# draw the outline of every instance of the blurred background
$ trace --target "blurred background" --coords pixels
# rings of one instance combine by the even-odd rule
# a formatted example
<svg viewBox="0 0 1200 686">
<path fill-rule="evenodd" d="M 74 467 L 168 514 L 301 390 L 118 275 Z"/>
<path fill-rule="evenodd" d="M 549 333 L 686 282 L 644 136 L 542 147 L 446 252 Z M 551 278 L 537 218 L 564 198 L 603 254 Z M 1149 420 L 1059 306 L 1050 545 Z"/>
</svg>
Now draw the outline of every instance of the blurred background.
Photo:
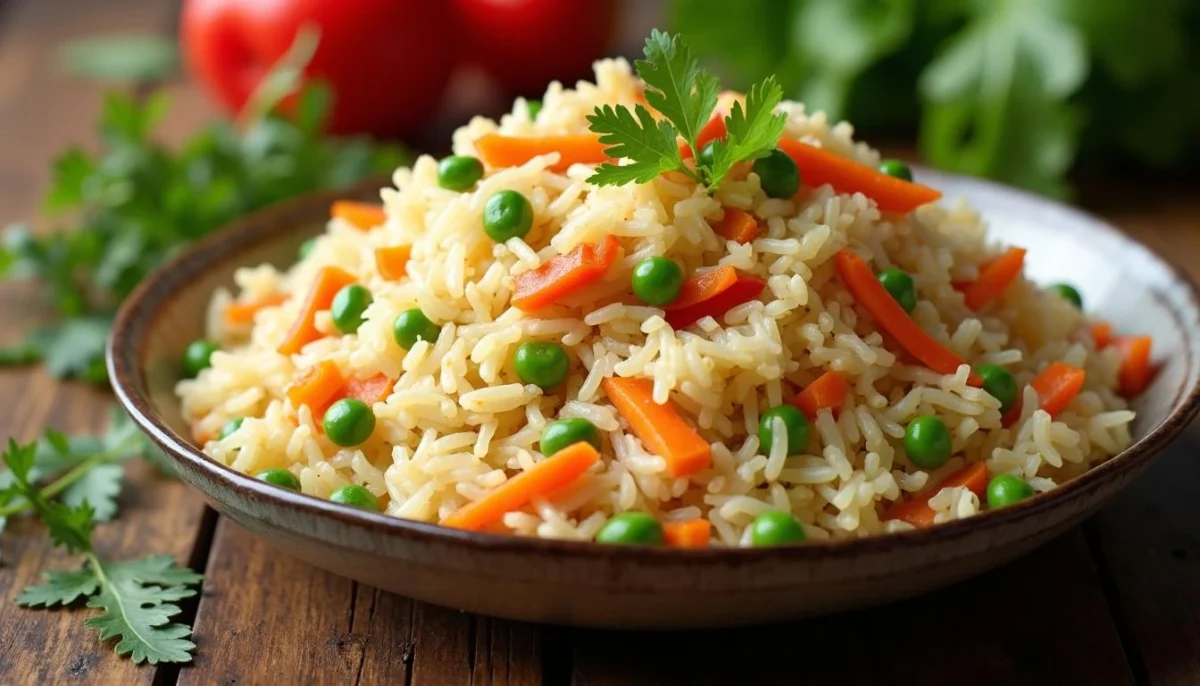
<svg viewBox="0 0 1200 686">
<path fill-rule="evenodd" d="M 35 313 L 46 324 L 0 350 L 0 365 L 44 361 L 53 375 L 105 382 L 101 353 L 114 307 L 164 256 L 249 211 L 311 190 L 342 187 L 384 175 L 417 152 L 444 153 L 452 131 L 477 113 L 495 117 L 514 108 L 516 98 L 538 99 L 550 81 L 589 78 L 591 61 L 609 54 L 635 58 L 652 27 L 679 32 L 729 88 L 738 89 L 775 72 L 790 98 L 854 124 L 858 136 L 894 156 L 1001 181 L 1099 209 L 1109 197 L 1148 201 L 1141 189 L 1173 187 L 1179 199 L 1191 185 L 1200 130 L 1200 3 L 1180 0 L 385 0 L 0 0 L 0 222 L 12 221 L 0 246 L 0 277 L 31 277 L 44 308 Z"/>
</svg>

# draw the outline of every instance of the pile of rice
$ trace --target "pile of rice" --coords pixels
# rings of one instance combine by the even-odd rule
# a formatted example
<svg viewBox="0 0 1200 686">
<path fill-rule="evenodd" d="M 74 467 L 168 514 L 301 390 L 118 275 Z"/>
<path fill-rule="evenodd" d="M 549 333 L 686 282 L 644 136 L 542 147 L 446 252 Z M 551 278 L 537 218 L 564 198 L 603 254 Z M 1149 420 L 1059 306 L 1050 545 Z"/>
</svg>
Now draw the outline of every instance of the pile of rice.
<svg viewBox="0 0 1200 686">
<path fill-rule="evenodd" d="M 327 311 L 316 322 L 325 336 L 291 357 L 275 351 L 298 314 L 300 296 L 258 312 L 252 327 L 228 329 L 220 313 L 234 295 L 221 291 L 213 298 L 207 334 L 223 346 L 199 378 L 180 382 L 177 390 L 198 435 L 216 436 L 228 419 L 246 417 L 240 430 L 203 446 L 211 458 L 250 475 L 272 467 L 292 470 L 307 493 L 322 498 L 349 482 L 365 486 L 397 517 L 435 522 L 542 459 L 537 446 L 544 424 L 560 417 L 585 417 L 602 431 L 602 460 L 572 486 L 503 517 L 503 531 L 547 538 L 591 539 L 613 513 L 648 510 L 664 521 L 707 518 L 717 545 L 749 545 L 749 524 L 764 510 L 788 510 L 803 523 L 809 540 L 863 536 L 911 528 L 908 523 L 881 520 L 888 507 L 972 462 L 985 461 L 990 474 L 1013 473 L 1044 492 L 1128 447 L 1131 413 L 1116 392 L 1119 360 L 1115 349 L 1096 350 L 1081 312 L 1022 277 L 980 314 L 970 311 L 951 283 L 973 280 L 982 264 L 1002 252 L 971 209 L 927 205 L 908 215 L 884 214 L 867 197 L 805 187 L 793 200 L 769 199 L 744 164 L 712 197 L 682 176 L 666 175 L 644 185 L 597 187 L 585 183 L 593 168 L 578 164 L 562 174 L 548 171 L 558 155 L 547 155 L 515 168 L 491 170 L 472 192 L 439 189 L 434 158 L 425 157 L 394 174 L 395 188 L 382 191 L 387 224 L 366 232 L 334 219 L 308 256 L 283 273 L 268 265 L 240 269 L 235 278 L 243 298 L 306 292 L 318 268 L 333 264 L 355 275 L 375 296 L 356 335 L 335 335 Z M 993 363 L 1009 369 L 1024 390 L 1020 421 L 1004 429 L 997 399 L 967 384 L 968 366 L 945 376 L 898 360 L 834 273 L 831 256 L 848 244 L 878 270 L 896 266 L 913 274 L 920 300 L 912 315 L 921 326 L 971 364 Z M 659 308 L 616 303 L 637 261 L 667 255 L 691 274 L 727 264 L 767 282 L 761 297 L 682 331 L 672 330 Z M 552 84 L 535 122 L 522 100 L 499 123 L 478 117 L 454 134 L 455 154 L 474 155 L 473 140 L 488 132 L 524 135 L 583 133 L 597 104 L 635 105 L 640 88 L 626 61 L 597 62 L 596 81 L 568 90 Z M 371 439 L 354 448 L 338 448 L 324 437 L 307 406 L 292 406 L 284 391 L 300 373 L 323 360 L 334 360 L 349 379 L 382 373 L 398 380 L 390 397 L 372 407 L 379 423 Z M 664 458 L 648 453 L 604 395 L 600 380 L 612 376 L 652 378 L 656 401 L 672 400 L 712 446 L 712 468 L 686 478 L 670 478 Z M 618 238 L 624 255 L 582 307 L 557 307 L 529 314 L 509 306 L 513 275 L 610 233 Z M 804 455 L 763 454 L 757 437 L 760 412 L 784 402 L 828 369 L 844 372 L 852 389 L 838 416 L 821 411 Z M 879 153 L 852 139 L 852 127 L 785 102 L 788 135 L 873 166 Z M 529 340 L 561 341 L 573 362 L 568 381 L 551 393 L 519 382 L 511 361 L 516 345 Z M 526 238 L 495 244 L 480 228 L 485 200 L 501 189 L 515 189 L 531 200 L 537 219 Z M 954 455 L 942 468 L 925 472 L 906 459 L 901 442 L 906 422 L 919 415 L 937 415 L 952 431 Z M 1053 420 L 1026 383 L 1053 360 L 1086 370 L 1086 388 Z M 417 306 L 444 328 L 435 345 L 420 342 L 407 352 L 393 341 L 392 322 L 400 312 Z M 738 244 L 713 234 L 723 206 L 751 210 L 765 227 L 751 244 Z M 929 501 L 938 522 L 970 517 L 984 508 L 967 488 L 944 488 Z M 407 278 L 388 282 L 375 270 L 374 248 L 412 244 Z"/>
</svg>

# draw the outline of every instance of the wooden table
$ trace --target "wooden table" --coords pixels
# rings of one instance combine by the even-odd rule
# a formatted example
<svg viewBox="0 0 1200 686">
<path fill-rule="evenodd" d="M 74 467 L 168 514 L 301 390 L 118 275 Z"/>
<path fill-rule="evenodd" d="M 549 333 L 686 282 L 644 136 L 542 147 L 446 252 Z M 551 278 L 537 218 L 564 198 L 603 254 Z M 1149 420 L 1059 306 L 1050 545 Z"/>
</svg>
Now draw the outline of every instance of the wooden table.
<svg viewBox="0 0 1200 686">
<path fill-rule="evenodd" d="M 1182 438 L 1140 481 L 1089 522 L 1016 563 L 939 593 L 877 609 L 785 625 L 732 631 L 644 634 L 537 626 L 474 616 L 377 591 L 278 555 L 233 523 L 216 516 L 192 489 L 135 465 L 122 498 L 122 514 L 95 536 L 98 549 L 114 557 L 168 552 L 205 575 L 202 598 L 184 607 L 198 646 L 193 666 L 136 667 L 116 655 L 81 623 L 92 610 L 36 611 L 18 609 L 11 599 L 45 569 L 68 567 L 73 561 L 50 547 L 40 524 L 16 521 L 2 537 L 5 564 L 0 569 L 0 684 L 145 683 L 513 684 L 819 683 L 856 684 L 1200 684 L 1200 439 L 1199 435 Z M 53 58 L 61 41 L 101 31 L 172 32 L 177 18 L 172 0 L 0 0 L 0 222 L 33 217 L 53 153 L 70 143 L 93 143 L 99 88 L 57 76 Z M 1188 186 L 1125 182 L 1092 187 L 1084 202 L 1200 277 L 1200 202 Z M 112 401 L 108 393 L 53 381 L 38 369 L 0 371 L 0 437 L 34 438 L 47 424 L 71 433 L 101 429 Z M 36 317 L 32 287 L 6 283 L 0 289 L 0 342 L 12 342 Z M 176 139 L 213 114 L 200 93 L 179 84 L 163 135 Z"/>
</svg>

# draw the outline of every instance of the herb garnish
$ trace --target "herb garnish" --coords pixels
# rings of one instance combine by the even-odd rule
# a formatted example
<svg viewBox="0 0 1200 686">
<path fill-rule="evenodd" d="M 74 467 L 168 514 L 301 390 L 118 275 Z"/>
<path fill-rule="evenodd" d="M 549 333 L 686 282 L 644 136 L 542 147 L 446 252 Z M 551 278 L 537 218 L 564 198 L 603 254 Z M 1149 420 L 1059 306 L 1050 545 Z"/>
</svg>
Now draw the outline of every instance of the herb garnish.
<svg viewBox="0 0 1200 686">
<path fill-rule="evenodd" d="M 764 157 L 775 145 L 783 131 L 787 116 L 774 110 L 782 100 L 782 90 L 772 76 L 750 88 L 745 99 L 745 106 L 735 101 L 725 120 L 727 137 L 712 141 L 712 156 L 700 155 L 697 136 L 711 118 L 718 102 L 718 82 L 715 76 L 704 70 L 680 37 L 653 30 L 643 49 L 646 59 L 635 62 L 637 73 L 645 84 L 645 100 L 664 117 L 657 121 L 648 109 L 639 104 L 631 111 L 625 106 L 601 106 L 587 117 L 592 131 L 601 134 L 600 141 L 612 157 L 630 159 L 631 164 L 601 164 L 587 181 L 597 185 L 623 185 L 631 182 L 644 183 L 665 172 L 678 171 L 714 191 L 736 163 Z M 684 163 L 676 138 L 681 136 L 697 156 L 694 169 Z"/>
</svg>

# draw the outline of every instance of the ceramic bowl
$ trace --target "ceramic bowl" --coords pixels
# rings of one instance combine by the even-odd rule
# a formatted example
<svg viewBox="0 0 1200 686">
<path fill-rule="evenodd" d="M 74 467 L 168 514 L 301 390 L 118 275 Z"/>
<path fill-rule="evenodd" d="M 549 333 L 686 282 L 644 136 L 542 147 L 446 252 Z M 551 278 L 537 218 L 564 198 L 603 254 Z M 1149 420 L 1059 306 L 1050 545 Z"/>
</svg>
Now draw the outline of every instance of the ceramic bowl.
<svg viewBox="0 0 1200 686">
<path fill-rule="evenodd" d="M 109 372 L 120 400 L 142 429 L 173 458 L 181 478 L 205 494 L 214 509 L 274 544 L 277 550 L 352 579 L 431 603 L 512 619 L 597 627 L 652 628 L 729 626 L 783 620 L 865 606 L 924 592 L 961 580 L 1020 556 L 1081 521 L 1144 470 L 1197 411 L 1200 373 L 1200 307 L 1195 286 L 1180 270 L 1104 222 L 1063 205 L 986 182 L 921 170 L 921 180 L 944 191 L 947 203 L 963 196 L 981 211 L 994 237 L 1029 248 L 1028 275 L 1042 282 L 1068 281 L 1078 286 L 1089 309 L 1124 331 L 1152 334 L 1160 372 L 1147 392 L 1136 401 L 1135 443 L 1127 451 L 1054 490 L 1008 508 L 930 528 L 893 535 L 783 548 L 683 550 L 617 547 L 466 532 L 355 510 L 265 484 L 206 458 L 192 442 L 173 389 L 186 342 L 201 336 L 206 304 L 215 288 L 231 285 L 235 268 L 267 262 L 286 267 L 305 238 L 323 228 L 333 195 L 314 195 L 249 216 L 178 255 L 141 283 L 120 310 L 108 351 Z M 371 188 L 354 195 L 377 197 Z"/>
</svg>

